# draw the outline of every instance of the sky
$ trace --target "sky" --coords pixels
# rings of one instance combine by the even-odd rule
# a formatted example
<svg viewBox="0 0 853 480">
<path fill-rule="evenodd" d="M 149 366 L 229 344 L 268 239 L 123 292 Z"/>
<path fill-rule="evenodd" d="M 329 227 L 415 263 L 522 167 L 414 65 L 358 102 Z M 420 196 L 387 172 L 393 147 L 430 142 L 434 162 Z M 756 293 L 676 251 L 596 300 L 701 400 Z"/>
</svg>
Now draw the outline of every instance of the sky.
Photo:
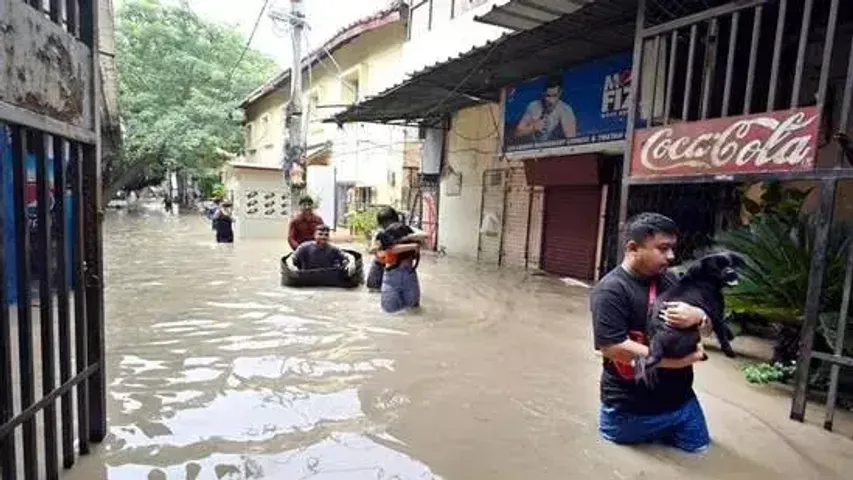
<svg viewBox="0 0 853 480">
<path fill-rule="evenodd" d="M 303 0 L 307 20 L 311 28 L 308 32 L 308 48 L 313 49 L 317 48 L 341 28 L 390 4 L 392 0 Z M 219 23 L 235 26 L 248 38 L 265 0 L 189 0 L 190 8 L 203 18 Z M 268 15 L 264 13 L 252 42 L 252 47 L 274 58 L 281 67 L 288 67 L 291 59 L 290 35 L 276 28 Z M 269 0 L 269 9 L 289 11 L 290 5 L 289 0 Z M 164 0 L 164 3 L 178 3 L 178 0 Z M 116 5 L 120 5 L 122 0 L 115 0 Z"/>
</svg>

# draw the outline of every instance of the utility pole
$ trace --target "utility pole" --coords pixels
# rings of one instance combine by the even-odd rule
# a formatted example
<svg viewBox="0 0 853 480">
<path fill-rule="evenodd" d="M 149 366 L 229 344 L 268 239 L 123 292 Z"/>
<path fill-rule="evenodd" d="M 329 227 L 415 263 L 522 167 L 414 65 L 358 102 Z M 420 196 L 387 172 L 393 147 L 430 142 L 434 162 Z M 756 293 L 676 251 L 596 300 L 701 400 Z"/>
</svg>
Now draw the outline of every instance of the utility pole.
<svg viewBox="0 0 853 480">
<path fill-rule="evenodd" d="M 305 23 L 304 4 L 303 0 L 290 0 L 290 14 L 284 14 L 273 12 L 271 15 L 274 20 L 287 20 L 291 37 L 292 53 L 292 63 L 290 75 L 290 97 L 285 109 L 285 140 L 282 155 L 283 172 L 285 184 L 289 187 L 290 201 L 290 216 L 295 215 L 299 208 L 298 202 L 306 183 L 306 169 L 304 163 L 304 158 L 306 149 L 303 131 L 302 80 L 301 67 L 302 51 L 301 46 Z"/>
</svg>

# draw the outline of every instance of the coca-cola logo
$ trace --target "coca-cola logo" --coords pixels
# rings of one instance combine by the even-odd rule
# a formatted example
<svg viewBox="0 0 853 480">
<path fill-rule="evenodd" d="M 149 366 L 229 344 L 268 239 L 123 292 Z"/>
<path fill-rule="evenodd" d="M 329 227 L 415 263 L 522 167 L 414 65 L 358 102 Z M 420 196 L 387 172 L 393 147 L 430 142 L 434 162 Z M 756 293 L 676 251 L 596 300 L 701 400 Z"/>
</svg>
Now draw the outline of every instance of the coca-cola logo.
<svg viewBox="0 0 853 480">
<path fill-rule="evenodd" d="M 816 109 L 811 108 L 794 111 L 778 112 L 752 116 L 675 125 L 645 132 L 646 139 L 642 143 L 634 161 L 639 157 L 639 168 L 649 173 L 666 173 L 672 171 L 744 171 L 801 169 L 810 166 L 815 156 L 817 131 L 819 122 Z"/>
</svg>

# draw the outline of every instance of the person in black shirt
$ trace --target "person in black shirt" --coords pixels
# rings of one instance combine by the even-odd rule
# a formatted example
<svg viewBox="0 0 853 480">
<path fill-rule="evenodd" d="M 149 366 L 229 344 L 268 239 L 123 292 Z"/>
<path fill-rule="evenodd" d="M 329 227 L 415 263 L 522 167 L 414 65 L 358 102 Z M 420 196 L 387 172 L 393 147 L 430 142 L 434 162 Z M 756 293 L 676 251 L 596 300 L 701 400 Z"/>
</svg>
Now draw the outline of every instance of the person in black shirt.
<svg viewBox="0 0 853 480">
<path fill-rule="evenodd" d="M 346 258 L 341 250 L 329 243 L 330 227 L 324 224 L 320 224 L 315 231 L 315 240 L 301 243 L 293 254 L 294 264 L 297 268 L 305 270 L 318 269 L 326 269 L 346 266 L 347 262 Z"/>
<path fill-rule="evenodd" d="M 673 260 L 677 236 L 676 224 L 670 219 L 657 213 L 642 213 L 627 222 L 625 252 L 623 263 L 608 273 L 594 288 L 590 297 L 595 347 L 603 355 L 603 370 L 600 382 L 601 407 L 599 421 L 599 431 L 604 438 L 617 444 L 633 444 L 661 442 L 688 452 L 702 452 L 710 445 L 710 438 L 703 412 L 693 390 L 693 364 L 702 360 L 704 352 L 700 343 L 696 353 L 681 359 L 663 359 L 656 384 L 651 387 L 644 383 L 635 381 L 632 363 L 636 356 L 648 356 L 648 349 L 645 335 L 648 312 L 656 297 L 674 284 L 676 279 L 667 270 Z M 709 325 L 708 317 L 701 309 L 681 302 L 671 302 L 662 313 L 664 320 L 678 328 Z"/>
<path fill-rule="evenodd" d="M 221 206 L 214 215 L 212 221 L 212 225 L 216 235 L 216 239 L 217 243 L 233 243 L 234 239 L 233 227 L 232 204 L 226 201 L 221 204 Z"/>
</svg>

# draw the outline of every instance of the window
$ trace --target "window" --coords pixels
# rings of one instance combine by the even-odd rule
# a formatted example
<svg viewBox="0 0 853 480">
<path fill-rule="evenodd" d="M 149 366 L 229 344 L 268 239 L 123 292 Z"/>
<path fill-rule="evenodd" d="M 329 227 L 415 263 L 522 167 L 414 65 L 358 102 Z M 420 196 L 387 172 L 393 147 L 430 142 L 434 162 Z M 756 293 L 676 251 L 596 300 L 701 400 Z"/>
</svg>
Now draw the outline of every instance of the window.
<svg viewBox="0 0 853 480">
<path fill-rule="evenodd" d="M 453 0 L 432 0 L 432 5 L 431 30 L 434 30 L 437 26 L 450 21 L 452 17 Z"/>
<path fill-rule="evenodd" d="M 262 115 L 259 136 L 260 136 L 259 140 L 262 142 L 268 141 L 270 120 L 269 114 Z"/>
<path fill-rule="evenodd" d="M 431 0 L 426 0 L 413 5 L 410 12 L 411 17 L 409 24 L 409 38 L 416 38 L 421 36 L 430 30 L 431 14 Z"/>
<path fill-rule="evenodd" d="M 410 9 L 410 14 L 408 38 L 412 39 L 434 30 L 439 26 L 462 14 L 488 2 L 488 0 L 414 0 Z"/>
<path fill-rule="evenodd" d="M 248 148 L 252 146 L 253 140 L 252 136 L 253 132 L 252 124 L 251 123 L 247 123 L 244 128 L 244 139 L 246 147 Z"/>
<path fill-rule="evenodd" d="M 357 70 L 349 74 L 341 75 L 341 99 L 343 104 L 350 105 L 356 104 L 360 97 L 360 92 L 359 71 Z"/>
<path fill-rule="evenodd" d="M 486 3 L 489 0 L 453 0 L 453 9 L 452 14 L 454 18 L 458 17 Z"/>
</svg>

